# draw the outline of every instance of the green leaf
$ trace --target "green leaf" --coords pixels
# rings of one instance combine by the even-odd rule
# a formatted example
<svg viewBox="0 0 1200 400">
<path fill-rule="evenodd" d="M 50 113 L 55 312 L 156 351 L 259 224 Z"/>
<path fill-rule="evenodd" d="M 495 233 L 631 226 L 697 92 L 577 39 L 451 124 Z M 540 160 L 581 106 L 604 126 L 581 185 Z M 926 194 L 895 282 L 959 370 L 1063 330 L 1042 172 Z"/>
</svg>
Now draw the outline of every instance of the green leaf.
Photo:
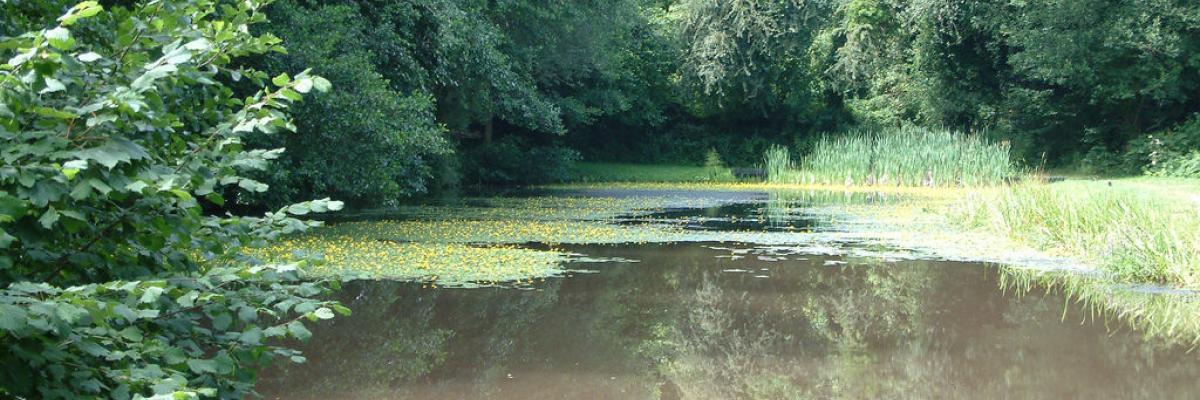
<svg viewBox="0 0 1200 400">
<path fill-rule="evenodd" d="M 305 215 L 310 212 L 310 208 L 306 204 L 300 203 L 302 204 L 296 204 L 292 205 L 287 208 L 288 213 L 295 215 Z"/>
<path fill-rule="evenodd" d="M 24 329 L 26 325 L 27 314 L 24 308 L 8 304 L 0 304 L 0 329 L 11 332 L 15 332 Z"/>
<path fill-rule="evenodd" d="M 245 344 L 250 345 L 260 345 L 263 333 L 262 329 L 256 326 L 252 326 L 247 329 L 241 333 L 238 340 Z"/>
<path fill-rule="evenodd" d="M 77 117 L 77 115 L 69 112 L 48 107 L 42 106 L 36 106 L 31 108 L 35 114 L 47 117 L 61 119 L 72 119 Z"/>
<path fill-rule="evenodd" d="M 72 180 L 76 176 L 78 172 L 87 168 L 87 162 L 84 160 L 75 160 L 64 163 L 63 167 L 61 170 L 65 177 L 66 176 L 68 180 Z"/>
<path fill-rule="evenodd" d="M 217 315 L 212 317 L 212 324 L 213 328 L 219 331 L 223 331 L 227 329 L 231 324 L 234 318 L 228 313 L 221 313 Z"/>
<path fill-rule="evenodd" d="M 28 205 L 26 201 L 9 195 L 0 191 L 0 222 L 11 222 L 25 215 L 28 209 Z"/>
<path fill-rule="evenodd" d="M 282 73 L 273 78 L 271 82 L 275 85 L 281 87 L 288 85 L 291 81 L 291 80 L 287 73 Z"/>
<path fill-rule="evenodd" d="M 296 338 L 300 340 L 306 340 L 311 337 L 311 333 L 301 322 L 297 321 L 293 321 L 286 325 L 289 333 Z"/>
<path fill-rule="evenodd" d="M 138 180 L 130 183 L 125 186 L 125 189 L 130 192 L 141 193 L 143 189 L 149 186 L 145 181 Z"/>
<path fill-rule="evenodd" d="M 314 87 L 317 91 L 321 92 L 325 92 L 329 90 L 332 86 L 330 82 L 326 79 L 322 77 L 316 76 L 312 78 Z"/>
<path fill-rule="evenodd" d="M 101 193 L 102 195 L 106 195 L 112 191 L 112 188 L 107 184 L 99 179 L 93 178 L 88 178 L 85 182 L 90 186 Z"/>
<path fill-rule="evenodd" d="M 80 62 L 88 63 L 96 61 L 103 57 L 94 52 L 87 52 L 82 54 L 81 54 L 76 57 Z"/>
<path fill-rule="evenodd" d="M 335 316 L 332 310 L 328 308 L 323 307 L 316 310 L 313 314 L 318 318 L 324 320 L 330 319 Z"/>
<path fill-rule="evenodd" d="M 104 9 L 95 1 L 85 1 L 75 5 L 69 12 L 58 19 L 63 26 L 70 26 L 79 20 L 79 19 L 91 17 L 97 14 Z"/>
<path fill-rule="evenodd" d="M 218 193 L 214 192 L 208 194 L 203 197 L 217 206 L 222 206 L 225 204 L 225 200 L 223 196 Z"/>
<path fill-rule="evenodd" d="M 217 366 L 216 362 L 212 360 L 195 359 L 191 359 L 187 361 L 188 368 L 193 372 L 198 374 L 209 373 L 217 373 Z"/>
<path fill-rule="evenodd" d="M 111 170 L 119 163 L 148 158 L 149 156 L 142 147 L 130 141 L 124 139 L 114 138 L 101 146 L 80 151 L 79 155 L 81 159 L 95 161 L 100 164 Z"/>
<path fill-rule="evenodd" d="M 314 82 L 311 78 L 304 78 L 297 81 L 295 87 L 295 91 L 302 94 L 307 93 L 313 88 Z"/>
<path fill-rule="evenodd" d="M 183 295 L 176 299 L 177 304 L 183 307 L 190 307 L 194 306 L 196 300 L 199 296 L 199 292 L 195 290 L 192 290 L 187 293 Z"/>
<path fill-rule="evenodd" d="M 47 76 L 43 78 L 46 85 L 47 86 L 40 91 L 39 90 L 39 94 L 43 94 L 56 92 L 65 90 L 66 88 L 64 84 L 58 80 L 51 77 Z"/>
<path fill-rule="evenodd" d="M 118 334 L 123 338 L 131 342 L 138 342 L 143 341 L 144 337 L 142 333 L 137 327 L 130 326 L 121 330 Z"/>
<path fill-rule="evenodd" d="M 0 249 L 6 249 L 10 247 L 13 242 L 15 242 L 16 238 L 10 235 L 4 230 L 0 228 Z"/>
<path fill-rule="evenodd" d="M 140 303 L 151 303 L 156 302 L 160 298 L 164 291 L 162 287 L 155 286 L 151 286 L 146 288 L 139 300 Z"/>
<path fill-rule="evenodd" d="M 44 34 L 50 45 L 59 50 L 65 51 L 70 49 L 75 45 L 75 41 L 71 36 L 70 31 L 60 26 L 46 31 Z"/>
<path fill-rule="evenodd" d="M 41 225 L 46 229 L 51 229 L 55 223 L 59 220 L 60 215 L 54 207 L 50 207 L 38 220 Z"/>
<path fill-rule="evenodd" d="M 244 178 L 238 181 L 238 186 L 248 191 L 259 193 L 267 191 L 269 187 L 265 184 L 251 179 Z"/>
</svg>

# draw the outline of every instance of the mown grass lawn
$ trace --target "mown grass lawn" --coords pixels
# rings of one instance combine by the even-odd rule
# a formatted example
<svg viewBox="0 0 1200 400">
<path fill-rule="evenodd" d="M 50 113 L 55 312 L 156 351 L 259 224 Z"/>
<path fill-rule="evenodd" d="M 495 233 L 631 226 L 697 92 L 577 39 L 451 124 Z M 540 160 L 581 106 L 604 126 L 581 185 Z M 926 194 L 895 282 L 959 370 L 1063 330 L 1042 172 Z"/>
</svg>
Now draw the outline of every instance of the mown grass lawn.
<svg viewBox="0 0 1200 400">
<path fill-rule="evenodd" d="M 728 168 L 714 168 L 699 166 L 669 165 L 636 164 L 624 163 L 604 163 L 584 162 L 577 165 L 576 181 L 593 183 L 604 182 L 732 182 L 736 180 Z"/>
</svg>

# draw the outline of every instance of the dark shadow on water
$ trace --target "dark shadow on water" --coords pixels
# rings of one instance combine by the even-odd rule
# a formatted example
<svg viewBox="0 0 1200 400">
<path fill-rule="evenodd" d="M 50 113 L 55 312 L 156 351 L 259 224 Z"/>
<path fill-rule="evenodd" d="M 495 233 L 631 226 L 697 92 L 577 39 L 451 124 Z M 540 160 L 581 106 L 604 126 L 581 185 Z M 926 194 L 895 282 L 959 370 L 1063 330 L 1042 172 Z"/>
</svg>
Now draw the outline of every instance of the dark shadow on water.
<svg viewBox="0 0 1200 400">
<path fill-rule="evenodd" d="M 730 258 L 729 245 L 682 244 L 566 247 L 593 257 L 615 257 L 642 261 L 572 265 L 599 271 L 537 284 L 531 289 L 423 289 L 419 284 L 363 282 L 348 285 L 340 295 L 355 315 L 316 326 L 312 340 L 302 346 L 309 361 L 304 365 L 281 364 L 265 372 L 258 389 L 268 398 L 305 399 L 438 399 L 811 398 L 1197 398 L 1200 394 L 1200 355 L 1146 339 L 1131 331 L 1111 331 L 1058 293 L 1033 290 L 1020 296 L 999 289 L 999 270 L 990 266 L 930 261 L 888 262 L 821 256 L 794 256 L 772 262 L 753 256 Z"/>
<path fill-rule="evenodd" d="M 772 204 L 764 202 L 737 203 L 705 208 L 676 208 L 618 220 L 618 223 L 630 225 L 643 224 L 664 224 L 678 226 L 691 230 L 726 231 L 800 231 L 809 230 L 822 225 L 824 219 L 816 216 L 799 213 L 779 212 L 773 213 Z"/>
</svg>

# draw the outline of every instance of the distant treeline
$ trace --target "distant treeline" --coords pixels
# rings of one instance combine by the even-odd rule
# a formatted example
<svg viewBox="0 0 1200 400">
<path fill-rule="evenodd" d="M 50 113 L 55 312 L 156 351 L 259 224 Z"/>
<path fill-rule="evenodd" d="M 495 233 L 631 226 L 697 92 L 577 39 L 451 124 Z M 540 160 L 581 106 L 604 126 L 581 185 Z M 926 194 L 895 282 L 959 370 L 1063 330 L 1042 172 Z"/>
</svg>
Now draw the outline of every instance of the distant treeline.
<svg viewBox="0 0 1200 400">
<path fill-rule="evenodd" d="M 308 67 L 332 81 L 335 90 L 307 101 L 296 110 L 297 134 L 254 144 L 287 147 L 282 164 L 263 179 L 273 187 L 269 205 L 326 195 L 364 205 L 378 205 L 453 185 L 538 183 L 568 178 L 575 160 L 701 164 L 711 148 L 729 165 L 752 165 L 771 145 L 783 145 L 802 155 L 825 134 L 908 125 L 939 126 L 967 132 L 985 132 L 989 139 L 1009 142 L 1017 162 L 1031 166 L 1084 168 L 1094 172 L 1138 172 L 1165 154 L 1187 154 L 1200 143 L 1199 123 L 1185 124 L 1200 108 L 1200 3 L 1174 0 L 1057 0 L 1018 2 L 1006 0 L 782 0 L 732 2 L 712 0 L 578 0 L 562 2 L 457 0 L 343 1 L 284 0 L 270 6 L 270 22 L 258 28 L 281 37 L 288 52 L 253 59 L 268 69 L 298 71 Z"/>
</svg>

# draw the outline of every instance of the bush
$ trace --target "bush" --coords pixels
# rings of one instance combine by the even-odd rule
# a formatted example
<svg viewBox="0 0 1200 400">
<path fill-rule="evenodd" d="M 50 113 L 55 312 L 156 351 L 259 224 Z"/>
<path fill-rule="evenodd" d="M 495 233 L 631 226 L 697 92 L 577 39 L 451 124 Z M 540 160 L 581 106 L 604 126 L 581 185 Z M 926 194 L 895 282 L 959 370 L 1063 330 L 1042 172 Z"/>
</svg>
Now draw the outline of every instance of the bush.
<svg viewBox="0 0 1200 400">
<path fill-rule="evenodd" d="M 1125 162 L 1130 168 L 1143 171 L 1149 175 L 1183 177 L 1200 177 L 1200 168 L 1197 164 L 1200 157 L 1200 114 L 1196 114 L 1186 121 L 1169 129 L 1144 136 L 1132 141 L 1129 148 L 1124 156 Z"/>
<path fill-rule="evenodd" d="M 505 185 L 512 184 L 523 185 L 570 181 L 576 163 L 580 160 L 579 153 L 571 149 L 550 145 L 536 145 L 519 136 L 504 136 L 490 144 L 482 143 L 475 148 L 464 154 L 463 161 L 467 182 L 483 185 Z"/>
<path fill-rule="evenodd" d="M 1091 174 L 1125 174 L 1135 172 L 1136 168 L 1131 171 L 1127 166 L 1122 156 L 1118 153 L 1111 151 L 1106 147 L 1101 145 L 1097 145 L 1090 148 L 1079 160 L 1080 172 Z"/>
<path fill-rule="evenodd" d="M 0 397 L 27 398 L 245 398 L 253 392 L 255 369 L 276 356 L 302 362 L 303 356 L 279 343 L 310 336 L 303 322 L 330 318 L 346 310 L 335 303 L 315 299 L 332 286 L 323 281 L 301 281 L 300 265 L 265 265 L 243 255 L 243 248 L 264 245 L 275 237 L 317 225 L 290 217 L 341 208 L 338 202 L 324 200 L 292 205 L 257 218 L 206 214 L 204 210 L 224 205 L 223 187 L 236 195 L 265 192 L 268 187 L 245 174 L 264 169 L 283 149 L 245 150 L 242 139 L 253 132 L 269 134 L 293 128 L 285 111 L 309 90 L 327 91 L 330 82 L 307 73 L 270 75 L 232 63 L 242 57 L 282 49 L 270 34 L 256 36 L 244 27 L 263 21 L 264 0 L 218 1 L 180 0 L 106 9 L 90 0 L 71 7 L 53 2 L 0 2 L 0 26 L 26 32 L 0 38 L 0 104 L 0 363 Z M 239 98 L 223 83 L 240 80 L 250 95 Z"/>
<path fill-rule="evenodd" d="M 275 4 L 270 8 L 272 21 L 267 28 L 279 34 L 290 51 L 286 54 L 273 54 L 263 60 L 263 64 L 274 70 L 299 71 L 311 65 L 315 72 L 329 79 L 339 90 L 299 104 L 294 111 L 297 132 L 290 135 L 265 135 L 255 138 L 253 145 L 267 148 L 286 147 L 278 166 L 262 178 L 274 188 L 263 201 L 268 208 L 290 203 L 299 199 L 332 197 L 365 207 L 393 205 L 401 198 L 426 192 L 431 172 L 429 159 L 449 150 L 443 136 L 444 128 L 435 121 L 433 97 L 422 92 L 408 93 L 399 91 L 382 75 L 384 59 L 372 53 L 363 40 L 371 29 L 357 7 L 351 4 L 308 5 L 289 0 Z"/>
</svg>

